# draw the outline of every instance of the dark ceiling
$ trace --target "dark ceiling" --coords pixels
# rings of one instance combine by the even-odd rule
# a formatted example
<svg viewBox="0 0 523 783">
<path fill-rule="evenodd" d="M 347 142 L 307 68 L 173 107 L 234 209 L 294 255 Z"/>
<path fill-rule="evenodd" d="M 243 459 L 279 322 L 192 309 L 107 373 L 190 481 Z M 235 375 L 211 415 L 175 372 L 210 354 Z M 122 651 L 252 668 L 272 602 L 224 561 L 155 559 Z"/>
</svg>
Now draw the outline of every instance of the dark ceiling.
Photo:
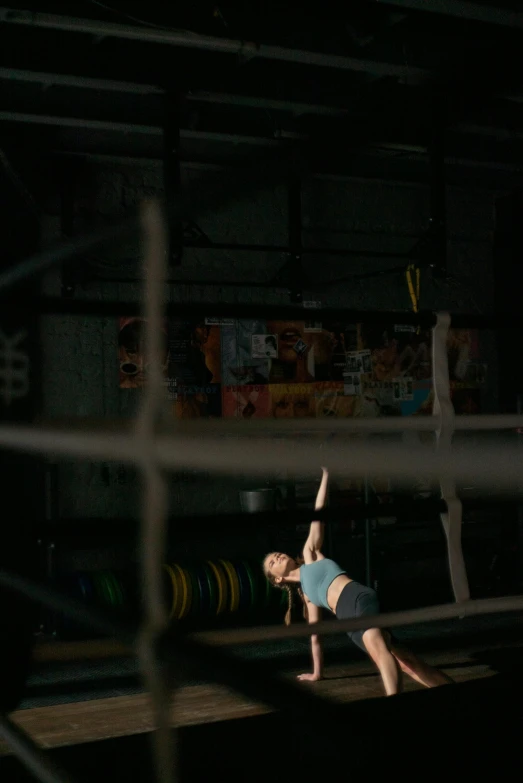
<svg viewBox="0 0 523 783">
<path fill-rule="evenodd" d="M 0 9 L 0 143 L 35 151 L 162 159 L 165 127 L 180 129 L 180 158 L 196 162 L 237 162 L 283 146 L 299 148 L 314 168 L 329 173 L 422 179 L 427 176 L 430 151 L 435 143 L 447 162 L 448 180 L 499 184 L 523 177 L 523 13 L 520 2 L 464 2 L 448 0 L 351 0 L 342 11 L 316 5 L 316 14 L 298 12 L 290 2 L 251 2 L 238 8 L 236 4 L 141 2 L 79 0 L 75 2 L 22 2 Z"/>
</svg>

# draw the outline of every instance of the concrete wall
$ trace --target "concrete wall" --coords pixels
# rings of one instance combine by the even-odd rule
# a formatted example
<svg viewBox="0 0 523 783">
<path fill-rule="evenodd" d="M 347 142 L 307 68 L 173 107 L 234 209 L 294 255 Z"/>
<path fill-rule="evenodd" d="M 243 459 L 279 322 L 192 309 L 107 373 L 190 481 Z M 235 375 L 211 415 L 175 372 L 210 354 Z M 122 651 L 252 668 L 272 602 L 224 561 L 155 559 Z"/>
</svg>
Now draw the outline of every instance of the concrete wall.
<svg viewBox="0 0 523 783">
<path fill-rule="evenodd" d="M 304 241 L 312 246 L 359 248 L 401 253 L 407 251 L 429 223 L 429 191 L 424 186 L 368 180 L 323 179 L 308 180 L 303 198 Z M 44 407 L 46 416 L 130 417 L 136 413 L 140 393 L 117 388 L 117 319 L 47 316 L 43 326 L 44 372 Z M 495 194 L 491 191 L 453 188 L 448 191 L 449 265 L 453 283 L 437 283 L 425 272 L 421 285 L 421 307 L 467 312 L 488 311 L 492 306 L 492 240 Z M 178 276 L 202 279 L 200 286 L 170 286 L 170 301 L 246 302 L 289 303 L 285 290 L 257 290 L 251 283 L 272 278 L 283 260 L 273 254 L 187 249 Z M 136 515 L 138 490 L 135 473 L 126 467 L 85 462 L 61 461 L 59 467 L 60 515 L 64 517 L 126 517 Z M 90 162 L 80 170 L 75 228 L 79 231 L 100 225 L 109 216 L 120 215 L 144 196 L 161 195 L 161 171 L 155 164 L 127 165 Z M 224 197 L 221 208 L 194 216 L 199 226 L 213 241 L 285 245 L 287 238 L 287 199 L 284 187 L 256 189 L 240 199 L 227 197 L 227 173 L 223 173 Z M 403 275 L 312 290 L 306 293 L 328 306 L 392 310 L 410 310 L 410 300 Z M 228 480 L 188 475 L 172 479 L 172 503 L 175 514 L 238 511 L 238 485 L 253 486 L 247 478 Z M 307 258 L 304 265 L 310 277 L 319 282 L 349 274 L 381 269 L 401 262 L 357 258 Z M 104 274 L 133 276 L 139 270 L 140 248 L 136 237 L 129 242 L 110 248 L 96 260 Z M 137 284 L 98 284 L 79 286 L 77 296 L 98 299 L 133 299 L 140 294 Z M 60 236 L 60 201 L 54 176 L 45 197 L 45 243 L 50 244 Z M 482 355 L 489 366 L 489 383 L 484 395 L 484 411 L 496 410 L 496 367 L 493 335 L 484 332 L 481 342 Z M 184 187 L 203 187 L 206 173 L 198 167 L 184 168 Z M 205 279 L 246 280 L 246 287 L 230 289 L 205 286 Z M 60 281 L 57 272 L 48 275 L 44 285 L 47 293 L 60 294 Z"/>
</svg>

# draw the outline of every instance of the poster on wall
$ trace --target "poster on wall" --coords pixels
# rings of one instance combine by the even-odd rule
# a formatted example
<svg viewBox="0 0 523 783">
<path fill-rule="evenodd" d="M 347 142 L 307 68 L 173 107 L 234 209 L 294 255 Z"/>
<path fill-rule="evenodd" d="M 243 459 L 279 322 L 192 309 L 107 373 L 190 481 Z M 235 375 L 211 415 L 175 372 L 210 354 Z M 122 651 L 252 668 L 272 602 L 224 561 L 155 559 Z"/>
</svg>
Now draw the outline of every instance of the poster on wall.
<svg viewBox="0 0 523 783">
<path fill-rule="evenodd" d="M 361 373 L 357 372 L 349 371 L 343 374 L 344 391 L 344 395 L 349 396 L 353 396 L 360 395 L 362 392 Z"/>
<path fill-rule="evenodd" d="M 316 418 L 347 418 L 362 415 L 361 395 L 348 396 L 345 394 L 344 383 L 336 381 L 330 382 L 318 382 L 314 383 L 315 413 Z"/>
<path fill-rule="evenodd" d="M 266 335 L 254 334 L 251 340 L 251 359 L 278 359 L 278 339 L 277 335 L 269 334 Z"/>
<path fill-rule="evenodd" d="M 313 381 L 315 376 L 313 345 L 313 334 L 305 331 L 305 321 L 267 321 L 267 334 L 274 336 L 277 341 L 277 355 L 271 358 L 269 373 L 269 383 L 273 384 L 280 383 L 286 384 L 293 383 L 309 383 Z"/>
<path fill-rule="evenodd" d="M 177 385 L 172 405 L 174 417 L 178 419 L 209 418 L 221 417 L 222 411 L 221 385 L 210 383 L 204 386 L 192 385 Z"/>
<path fill-rule="evenodd" d="M 175 416 L 179 418 L 225 417 L 244 418 L 286 418 L 409 415 L 429 415 L 433 404 L 431 353 L 431 333 L 399 325 L 385 327 L 313 321 L 267 321 L 206 318 L 202 320 L 171 319 L 164 321 L 162 363 L 168 396 Z M 486 383 L 488 366 L 480 360 L 478 333 L 474 330 L 450 330 L 447 344 L 452 393 L 457 412 L 480 412 L 481 389 Z M 119 386 L 123 389 L 142 388 L 147 380 L 147 363 L 144 354 L 146 320 L 139 317 L 119 318 Z"/>
<path fill-rule="evenodd" d="M 412 395 L 410 399 L 401 401 L 401 414 L 404 416 L 419 415 L 431 415 L 433 406 L 433 389 L 431 379 L 423 381 L 412 381 Z"/>
<path fill-rule="evenodd" d="M 315 406 L 314 385 L 310 383 L 308 384 L 282 384 L 274 384 L 269 386 L 270 404 L 269 415 L 274 418 L 310 418 L 315 416 Z"/>
<path fill-rule="evenodd" d="M 119 319 L 118 351 L 119 365 L 119 387 L 124 389 L 139 388 L 143 387 L 146 381 L 147 364 L 145 354 L 145 331 L 146 323 L 145 319 L 138 317 L 125 317 Z M 165 327 L 162 331 L 163 345 L 162 363 L 163 371 L 167 375 L 168 370 L 168 355 L 167 330 Z"/>
<path fill-rule="evenodd" d="M 263 321 L 247 320 L 236 320 L 232 326 L 221 326 L 221 371 L 222 383 L 229 386 L 240 385 L 254 385 L 267 384 L 269 377 L 269 362 L 266 357 L 258 358 L 252 358 L 252 341 L 253 335 L 267 335 L 266 325 Z"/>
<path fill-rule="evenodd" d="M 167 325 L 169 363 L 167 372 L 170 379 L 176 379 L 180 385 L 203 387 L 211 383 L 219 383 L 221 379 L 221 354 L 220 327 L 206 325 L 203 321 L 170 319 Z"/>
<path fill-rule="evenodd" d="M 461 329 L 450 329 L 447 340 L 447 348 L 450 380 L 464 382 L 466 378 L 469 363 L 479 358 L 479 334 L 477 330 Z"/>
<path fill-rule="evenodd" d="M 314 363 L 314 373 L 316 381 L 343 381 L 343 373 L 347 371 L 347 358 L 349 353 L 357 350 L 357 334 L 355 325 L 349 325 L 338 322 L 323 322 L 323 328 L 319 331 L 312 334 L 312 351 Z"/>
<path fill-rule="evenodd" d="M 415 380 L 422 380 L 431 377 L 432 368 L 431 357 L 431 335 L 430 330 L 410 331 L 397 331 L 398 327 L 358 324 L 358 350 L 370 350 L 372 379 L 380 382 L 391 381 L 400 377 L 407 376 Z"/>
<path fill-rule="evenodd" d="M 224 418 L 241 418 L 245 419 L 256 418 L 268 418 L 270 415 L 270 400 L 269 387 L 266 385 L 224 385 L 222 388 L 222 414 Z"/>
<path fill-rule="evenodd" d="M 395 401 L 411 401 L 413 398 L 413 379 L 405 376 L 398 379 L 394 379 L 393 384 L 393 395 Z"/>
</svg>

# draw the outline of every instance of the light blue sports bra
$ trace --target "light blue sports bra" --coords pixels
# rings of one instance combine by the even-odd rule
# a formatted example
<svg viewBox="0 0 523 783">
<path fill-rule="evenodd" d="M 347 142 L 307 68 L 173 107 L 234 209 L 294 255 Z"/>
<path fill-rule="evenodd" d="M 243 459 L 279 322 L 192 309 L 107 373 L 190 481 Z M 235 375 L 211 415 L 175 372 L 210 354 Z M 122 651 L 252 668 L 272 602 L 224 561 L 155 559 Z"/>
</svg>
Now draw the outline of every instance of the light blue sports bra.
<svg viewBox="0 0 523 783">
<path fill-rule="evenodd" d="M 327 558 L 300 566 L 300 579 L 303 592 L 310 601 L 317 606 L 325 608 L 332 612 L 329 606 L 327 600 L 328 589 L 336 577 L 347 573 L 342 569 L 331 559 Z"/>
</svg>

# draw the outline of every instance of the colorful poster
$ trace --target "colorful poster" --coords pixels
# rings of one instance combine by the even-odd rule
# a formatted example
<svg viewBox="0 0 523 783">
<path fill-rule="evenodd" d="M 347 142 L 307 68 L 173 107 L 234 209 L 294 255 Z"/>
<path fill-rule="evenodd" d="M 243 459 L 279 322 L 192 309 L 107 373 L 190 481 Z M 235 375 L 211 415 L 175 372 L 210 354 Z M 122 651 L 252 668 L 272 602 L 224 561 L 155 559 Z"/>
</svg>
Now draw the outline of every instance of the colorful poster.
<svg viewBox="0 0 523 783">
<path fill-rule="evenodd" d="M 269 387 L 265 385 L 225 385 L 222 389 L 222 414 L 224 418 L 241 418 L 245 419 L 256 418 L 266 418 L 270 416 L 270 400 Z"/>
<path fill-rule="evenodd" d="M 393 379 L 393 393 L 394 401 L 411 401 L 413 398 L 413 379 L 405 376 L 398 379 Z"/>
<path fill-rule="evenodd" d="M 277 357 L 270 359 L 269 382 L 273 384 L 280 383 L 287 384 L 312 382 L 314 378 L 314 355 L 312 351 L 314 335 L 305 331 L 305 322 L 267 321 L 267 334 L 277 337 Z"/>
<path fill-rule="evenodd" d="M 202 387 L 221 381 L 221 352 L 220 331 L 222 327 L 206 325 L 203 321 L 185 321 L 172 319 L 168 323 L 168 340 L 169 356 L 168 377 L 175 380 L 181 385 Z"/>
<path fill-rule="evenodd" d="M 344 382 L 317 382 L 313 384 L 315 401 L 315 414 L 316 418 L 349 418 L 353 416 L 361 415 L 361 396 L 346 396 L 344 392 Z"/>
<path fill-rule="evenodd" d="M 430 330 L 421 330 L 419 334 L 415 331 L 405 331 L 403 327 L 393 327 L 358 324 L 358 350 L 370 350 L 373 380 L 380 381 L 390 381 L 406 375 L 414 380 L 423 380 L 431 377 L 432 368 L 431 357 L 431 335 Z"/>
<path fill-rule="evenodd" d="M 239 320 L 234 322 L 233 326 L 221 326 L 222 381 L 223 385 L 258 385 L 268 383 L 269 373 L 269 361 L 265 357 L 261 359 L 252 357 L 252 335 L 265 335 L 267 331 L 265 322 L 250 320 Z"/>
<path fill-rule="evenodd" d="M 166 322 L 163 330 L 164 350 L 162 357 L 167 393 L 177 417 L 289 418 L 406 415 L 430 415 L 433 405 L 431 347 L 431 333 L 399 324 L 387 327 L 344 324 L 315 319 L 307 321 L 269 321 L 210 318 L 199 321 L 173 319 Z M 478 331 L 453 329 L 449 332 L 447 345 L 452 397 L 457 413 L 480 412 L 480 388 L 486 384 L 487 367 L 479 358 Z M 148 366 L 145 357 L 145 319 L 137 317 L 119 320 L 119 388 L 142 388 L 146 382 Z"/>
<path fill-rule="evenodd" d="M 176 390 L 175 398 L 172 403 L 175 418 L 182 419 L 221 417 L 222 413 L 221 384 L 217 384 L 209 383 L 204 386 L 192 385 L 177 385 Z"/>
<path fill-rule="evenodd" d="M 310 383 L 306 384 L 281 384 L 269 385 L 270 403 L 269 416 L 276 418 L 309 418 L 315 416 L 315 407 L 314 384 Z"/>
<path fill-rule="evenodd" d="M 357 334 L 355 325 L 351 326 L 337 322 L 323 322 L 323 330 L 312 335 L 313 343 L 312 348 L 314 363 L 314 373 L 316 381 L 343 381 L 343 374 L 347 369 L 347 357 L 350 352 L 357 350 Z"/>
<path fill-rule="evenodd" d="M 361 373 L 357 372 L 348 371 L 348 372 L 343 373 L 344 395 L 349 396 L 359 396 L 362 392 Z"/>
<path fill-rule="evenodd" d="M 457 329 L 450 329 L 447 341 L 447 346 L 450 381 L 464 381 L 466 377 L 469 363 L 479 357 L 479 335 L 477 330 Z"/>
<path fill-rule="evenodd" d="M 433 405 L 432 382 L 429 380 L 425 381 L 413 381 L 412 399 L 401 401 L 401 413 L 403 416 L 418 415 L 431 415 Z"/>
<path fill-rule="evenodd" d="M 145 356 L 145 329 L 146 323 L 145 319 L 137 317 L 120 318 L 119 325 L 118 352 L 119 356 L 119 388 L 140 388 L 144 386 L 146 381 L 147 367 Z M 168 350 L 166 332 L 163 332 L 164 342 L 164 352 L 162 358 L 164 373 L 168 371 Z"/>
</svg>

